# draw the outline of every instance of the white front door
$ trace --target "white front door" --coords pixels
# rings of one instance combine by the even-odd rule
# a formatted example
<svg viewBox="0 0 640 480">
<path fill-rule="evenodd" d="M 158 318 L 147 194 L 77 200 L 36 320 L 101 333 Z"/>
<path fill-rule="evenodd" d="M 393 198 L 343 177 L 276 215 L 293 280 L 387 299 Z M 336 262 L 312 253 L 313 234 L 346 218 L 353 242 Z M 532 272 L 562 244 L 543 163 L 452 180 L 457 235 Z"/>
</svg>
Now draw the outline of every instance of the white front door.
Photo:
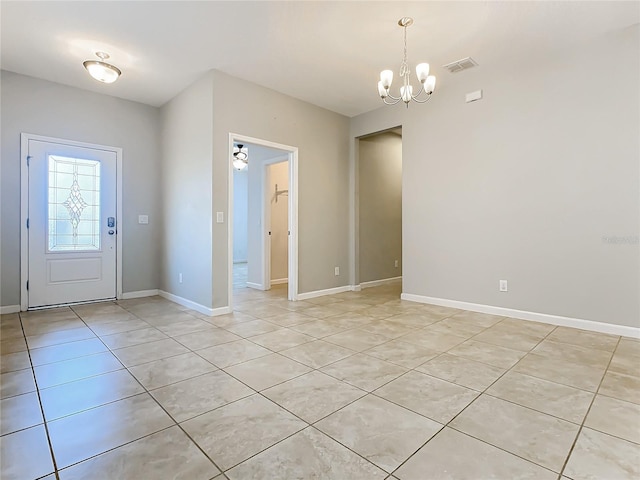
<svg viewBox="0 0 640 480">
<path fill-rule="evenodd" d="M 116 298 L 117 198 L 117 154 L 115 150 L 83 147 L 77 144 L 28 138 L 28 308 L 95 300 Z"/>
</svg>

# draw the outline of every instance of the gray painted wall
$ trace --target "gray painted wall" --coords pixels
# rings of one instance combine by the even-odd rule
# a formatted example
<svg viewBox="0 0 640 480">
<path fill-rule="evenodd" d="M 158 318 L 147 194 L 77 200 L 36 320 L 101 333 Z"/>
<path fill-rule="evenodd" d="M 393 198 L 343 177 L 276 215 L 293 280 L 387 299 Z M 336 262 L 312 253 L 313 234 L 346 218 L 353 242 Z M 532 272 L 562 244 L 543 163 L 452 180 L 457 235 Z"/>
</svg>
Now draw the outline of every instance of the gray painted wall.
<svg viewBox="0 0 640 480">
<path fill-rule="evenodd" d="M 383 133 L 364 138 L 359 141 L 358 175 L 359 223 L 359 282 L 366 282 L 402 276 L 402 137 L 393 133 Z M 394 261 L 398 260 L 399 267 L 395 267 Z"/>
<path fill-rule="evenodd" d="M 2 71 L 0 100 L 1 104 L 2 145 L 1 152 L 1 199 L 0 306 L 20 305 L 20 132 L 123 148 L 123 218 L 120 222 L 123 239 L 123 292 L 158 289 L 159 267 L 158 263 L 160 229 L 159 188 L 160 126 L 158 109 L 141 104 L 12 73 Z M 139 225 L 136 220 L 139 214 L 149 214 L 149 225 Z"/>
<path fill-rule="evenodd" d="M 229 155 L 228 148 L 229 132 L 271 141 L 299 148 L 299 293 L 348 285 L 349 275 L 334 276 L 334 266 L 339 266 L 342 272 L 348 271 L 349 193 L 349 175 L 348 148 L 349 119 L 345 117 L 282 94 L 218 72 L 214 72 L 213 210 L 227 211 Z M 214 307 L 227 305 L 227 224 L 214 224 L 213 241 Z"/>
<path fill-rule="evenodd" d="M 354 137 L 402 124 L 403 128 L 403 187 L 404 293 L 421 295 L 630 326 L 640 326 L 640 248 L 637 242 L 640 228 L 640 147 L 637 136 L 640 129 L 640 44 L 637 25 L 562 51 L 562 57 L 547 56 L 519 65 L 482 65 L 475 69 L 448 76 L 429 104 L 380 109 L 353 119 L 351 132 Z M 482 88 L 485 99 L 465 105 L 464 94 Z M 509 280 L 509 293 L 498 293 L 498 279 Z M 623 243 L 608 243 L 611 238 L 631 239 Z M 603 80 L 599 89 L 597 83 L 599 72 Z"/>
<path fill-rule="evenodd" d="M 213 103 L 212 80 L 210 75 L 206 75 L 162 107 L 162 176 L 161 181 L 163 228 L 162 232 L 163 244 L 161 261 L 162 267 L 161 289 L 165 291 L 209 308 L 212 306 L 211 235 L 213 226 L 212 195 L 212 159 Z M 178 281 L 182 273 L 182 284 Z"/>
</svg>

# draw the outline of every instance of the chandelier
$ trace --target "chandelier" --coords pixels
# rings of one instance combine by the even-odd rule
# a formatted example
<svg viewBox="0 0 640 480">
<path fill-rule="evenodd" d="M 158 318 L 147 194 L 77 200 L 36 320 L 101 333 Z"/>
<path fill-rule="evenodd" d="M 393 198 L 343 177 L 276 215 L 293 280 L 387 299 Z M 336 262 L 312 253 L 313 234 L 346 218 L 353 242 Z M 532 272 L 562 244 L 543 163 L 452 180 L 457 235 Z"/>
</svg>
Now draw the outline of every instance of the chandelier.
<svg viewBox="0 0 640 480">
<path fill-rule="evenodd" d="M 412 86 L 410 83 L 410 69 L 407 60 L 407 28 L 413 24 L 413 19 L 409 17 L 403 17 L 398 21 L 398 25 L 404 28 L 404 51 L 403 60 L 400 67 L 400 74 L 403 84 L 400 88 L 400 97 L 395 97 L 390 94 L 389 90 L 393 80 L 393 70 L 383 70 L 380 74 L 380 80 L 378 83 L 378 93 L 386 105 L 395 105 L 401 100 L 406 103 L 407 109 L 411 100 L 419 103 L 425 103 L 430 99 L 435 87 L 436 80 L 435 76 L 429 74 L 429 63 L 421 63 L 416 66 L 416 74 L 420 84 L 420 89 L 418 93 L 414 95 Z"/>
<path fill-rule="evenodd" d="M 232 162 L 234 167 L 238 170 L 244 170 L 248 165 L 248 148 L 241 144 L 239 144 L 233 148 L 233 158 Z"/>
</svg>

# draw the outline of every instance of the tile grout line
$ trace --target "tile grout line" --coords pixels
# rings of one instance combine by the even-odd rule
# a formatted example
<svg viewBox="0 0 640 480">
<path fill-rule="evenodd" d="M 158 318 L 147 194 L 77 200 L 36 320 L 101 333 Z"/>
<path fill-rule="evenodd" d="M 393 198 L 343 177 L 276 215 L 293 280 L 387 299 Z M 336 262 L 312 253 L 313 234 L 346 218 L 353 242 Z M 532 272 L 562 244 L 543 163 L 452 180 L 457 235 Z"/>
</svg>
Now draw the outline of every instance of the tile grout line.
<svg viewBox="0 0 640 480">
<path fill-rule="evenodd" d="M 622 338 L 619 336 L 615 347 L 612 352 L 606 367 L 603 372 L 602 376 L 588 408 L 581 423 L 567 455 L 560 471 L 558 478 L 560 480 L 562 477 L 584 427 L 585 423 L 598 395 L 598 393 L 603 383 L 610 366 Z"/>
<path fill-rule="evenodd" d="M 46 436 L 53 467 L 56 480 L 59 480 L 59 473 L 50 435 L 47 421 L 45 415 L 41 396 L 37 378 L 36 376 L 30 349 L 26 339 L 21 313 L 19 313 L 19 318 L 27 349 L 27 353 L 35 386 L 43 422 L 44 431 Z"/>
</svg>

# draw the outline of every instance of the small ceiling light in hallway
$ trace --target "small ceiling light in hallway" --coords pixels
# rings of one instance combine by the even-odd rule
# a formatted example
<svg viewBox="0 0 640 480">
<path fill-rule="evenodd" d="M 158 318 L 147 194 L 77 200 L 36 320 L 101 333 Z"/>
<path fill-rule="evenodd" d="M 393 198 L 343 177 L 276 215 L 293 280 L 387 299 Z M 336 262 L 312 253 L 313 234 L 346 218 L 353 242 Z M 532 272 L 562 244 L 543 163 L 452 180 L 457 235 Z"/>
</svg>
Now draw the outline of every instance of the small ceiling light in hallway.
<svg viewBox="0 0 640 480">
<path fill-rule="evenodd" d="M 110 55 L 104 52 L 95 52 L 96 56 L 101 59 L 99 61 L 93 60 L 88 60 L 83 63 L 84 67 L 93 78 L 104 83 L 113 83 L 118 79 L 122 72 L 116 67 L 103 61 L 110 57 Z"/>
<path fill-rule="evenodd" d="M 239 144 L 233 148 L 233 158 L 232 162 L 234 167 L 238 170 L 244 170 L 248 165 L 248 148 L 241 144 Z"/>
<path fill-rule="evenodd" d="M 393 80 L 393 70 L 385 70 L 381 72 L 378 84 L 378 93 L 386 105 L 396 105 L 401 99 L 408 106 L 410 101 L 414 101 L 418 103 L 424 103 L 430 99 L 435 87 L 436 77 L 429 74 L 429 63 L 421 63 L 416 66 L 416 74 L 420 84 L 420 91 L 415 95 L 413 95 L 413 88 L 409 81 L 410 73 L 410 69 L 407 60 L 407 28 L 413 24 L 413 19 L 409 17 L 403 17 L 398 21 L 398 25 L 402 27 L 404 32 L 404 54 L 400 69 L 400 74 L 403 84 L 400 88 L 400 97 L 395 97 L 388 93 Z M 427 95 L 420 98 L 423 93 Z"/>
</svg>

